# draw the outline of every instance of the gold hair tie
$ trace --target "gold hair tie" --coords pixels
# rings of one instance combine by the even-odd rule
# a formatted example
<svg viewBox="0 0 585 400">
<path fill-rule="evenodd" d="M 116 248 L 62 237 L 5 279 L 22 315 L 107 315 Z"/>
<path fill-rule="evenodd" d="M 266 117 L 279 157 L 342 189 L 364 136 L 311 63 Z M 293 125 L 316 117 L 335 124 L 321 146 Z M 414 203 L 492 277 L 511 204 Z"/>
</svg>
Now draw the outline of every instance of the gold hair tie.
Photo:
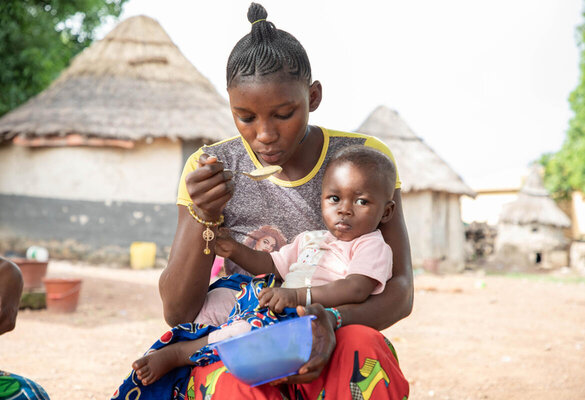
<svg viewBox="0 0 585 400">
<path fill-rule="evenodd" d="M 206 247 L 203 252 L 208 256 L 211 252 L 209 248 L 209 242 L 215 238 L 215 234 L 213 232 L 209 227 L 214 227 L 220 225 L 224 222 L 224 216 L 221 214 L 219 220 L 214 222 L 210 221 L 206 221 L 200 218 L 195 212 L 193 208 L 193 203 L 188 203 L 188 209 L 192 217 L 198 222 L 206 226 L 206 228 L 203 232 L 202 236 L 206 243 Z"/>
<path fill-rule="evenodd" d="M 264 19 L 259 19 L 253 22 L 251 25 L 253 25 L 261 21 L 266 21 L 266 18 L 262 18 Z"/>
</svg>

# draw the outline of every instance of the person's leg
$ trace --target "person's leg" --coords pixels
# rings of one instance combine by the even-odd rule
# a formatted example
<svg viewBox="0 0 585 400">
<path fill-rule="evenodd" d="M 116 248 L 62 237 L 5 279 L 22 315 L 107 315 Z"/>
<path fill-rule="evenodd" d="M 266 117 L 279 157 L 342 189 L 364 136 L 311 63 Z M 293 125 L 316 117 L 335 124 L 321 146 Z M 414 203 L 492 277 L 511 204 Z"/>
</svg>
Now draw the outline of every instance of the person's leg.
<svg viewBox="0 0 585 400">
<path fill-rule="evenodd" d="M 315 399 L 319 398 L 342 399 L 382 399 L 403 400 L 408 398 L 409 386 L 399 367 L 398 361 L 384 336 L 379 332 L 371 328 L 360 325 L 349 325 L 336 331 L 337 344 L 329 362 L 318 379 L 310 383 L 297 385 L 291 385 L 291 398 L 299 399 Z"/>
<path fill-rule="evenodd" d="M 144 386 L 155 382 L 168 372 L 177 367 L 195 364 L 189 358 L 198 350 L 209 343 L 206 336 L 198 339 L 173 343 L 157 350 L 154 350 L 137 360 L 133 362 L 132 367 L 136 372 L 137 378 L 140 379 Z"/>
</svg>

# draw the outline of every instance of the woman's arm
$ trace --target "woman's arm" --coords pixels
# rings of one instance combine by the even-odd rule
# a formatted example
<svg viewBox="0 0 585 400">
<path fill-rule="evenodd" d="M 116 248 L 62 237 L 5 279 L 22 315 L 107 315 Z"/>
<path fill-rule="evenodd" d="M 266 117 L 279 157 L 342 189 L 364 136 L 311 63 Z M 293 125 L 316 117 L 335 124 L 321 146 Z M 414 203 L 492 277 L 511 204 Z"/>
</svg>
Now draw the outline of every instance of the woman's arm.
<svg viewBox="0 0 585 400">
<path fill-rule="evenodd" d="M 173 242 L 168 264 L 161 274 L 159 281 L 159 291 L 162 299 L 164 316 L 167 323 L 171 326 L 187 322 L 192 322 L 199 312 L 205 300 L 209 283 L 212 264 L 214 259 L 213 244 L 209 246 L 212 251 L 207 256 L 203 251 L 206 245 L 202 236 L 205 226 L 192 218 L 187 207 L 178 205 L 178 220 L 176 232 Z M 223 170 L 223 165 L 215 158 L 204 154 L 199 158 L 199 167 L 187 175 L 186 180 L 187 191 L 193 202 L 193 208 L 199 217 L 206 221 L 217 221 L 231 196 L 233 191 L 232 173 Z M 213 228 L 215 234 L 218 228 Z"/>
<path fill-rule="evenodd" d="M 380 227 L 386 242 L 392 247 L 393 255 L 393 277 L 387 282 L 383 292 L 375 296 L 371 296 L 364 302 L 360 304 L 351 304 L 338 307 L 342 317 L 342 325 L 357 324 L 363 324 L 379 330 L 387 328 L 411 313 L 413 304 L 413 277 L 411 261 L 410 247 L 406 225 L 404 220 L 400 189 L 396 189 L 393 198 L 396 204 L 394 215 L 389 222 Z"/>
</svg>

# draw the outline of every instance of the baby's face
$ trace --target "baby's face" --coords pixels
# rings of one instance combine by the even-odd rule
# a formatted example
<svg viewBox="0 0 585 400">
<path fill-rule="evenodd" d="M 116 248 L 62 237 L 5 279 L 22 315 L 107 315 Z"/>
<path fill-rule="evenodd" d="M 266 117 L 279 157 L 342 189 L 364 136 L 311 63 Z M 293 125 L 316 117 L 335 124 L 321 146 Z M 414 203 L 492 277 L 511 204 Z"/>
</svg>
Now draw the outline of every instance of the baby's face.
<svg viewBox="0 0 585 400">
<path fill-rule="evenodd" d="M 372 232 L 377 228 L 385 213 L 393 211 L 389 205 L 392 199 L 388 198 L 388 189 L 377 173 L 370 173 L 350 163 L 346 162 L 335 165 L 328 169 L 323 179 L 321 200 L 322 214 L 324 222 L 328 230 L 338 239 L 346 241 L 352 240 L 364 234 Z"/>
</svg>

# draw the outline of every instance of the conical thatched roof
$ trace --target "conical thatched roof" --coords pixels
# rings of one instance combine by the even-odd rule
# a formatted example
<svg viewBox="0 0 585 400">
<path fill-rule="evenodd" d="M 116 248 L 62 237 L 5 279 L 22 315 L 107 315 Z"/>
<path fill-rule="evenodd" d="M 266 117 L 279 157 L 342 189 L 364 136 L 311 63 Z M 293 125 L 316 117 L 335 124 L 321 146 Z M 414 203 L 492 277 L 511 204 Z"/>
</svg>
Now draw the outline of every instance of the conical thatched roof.
<svg viewBox="0 0 585 400">
<path fill-rule="evenodd" d="M 392 152 L 396 160 L 402 185 L 402 192 L 420 191 L 427 190 L 467 195 L 475 198 L 475 192 L 427 145 L 413 132 L 396 111 L 383 106 L 378 106 L 358 129 L 359 132 L 374 136 L 386 143 Z"/>
<path fill-rule="evenodd" d="M 102 40 L 94 43 L 73 59 L 71 64 L 48 89 L 0 119 L 0 140 L 9 140 L 18 135 L 31 137 L 79 134 L 84 136 L 136 140 L 148 137 L 162 137 L 191 139 L 198 138 L 221 139 L 232 136 L 236 133 L 227 102 L 181 53 L 157 21 L 145 16 L 136 16 L 121 22 Z"/>
<path fill-rule="evenodd" d="M 570 226 L 571 222 L 569 218 L 556 204 L 550 197 L 542 182 L 541 169 L 538 165 L 533 165 L 525 181 L 517 199 L 513 202 L 504 205 L 500 214 L 499 222 L 521 225 L 536 223 L 537 224 L 548 225 L 565 228 Z"/>
</svg>

